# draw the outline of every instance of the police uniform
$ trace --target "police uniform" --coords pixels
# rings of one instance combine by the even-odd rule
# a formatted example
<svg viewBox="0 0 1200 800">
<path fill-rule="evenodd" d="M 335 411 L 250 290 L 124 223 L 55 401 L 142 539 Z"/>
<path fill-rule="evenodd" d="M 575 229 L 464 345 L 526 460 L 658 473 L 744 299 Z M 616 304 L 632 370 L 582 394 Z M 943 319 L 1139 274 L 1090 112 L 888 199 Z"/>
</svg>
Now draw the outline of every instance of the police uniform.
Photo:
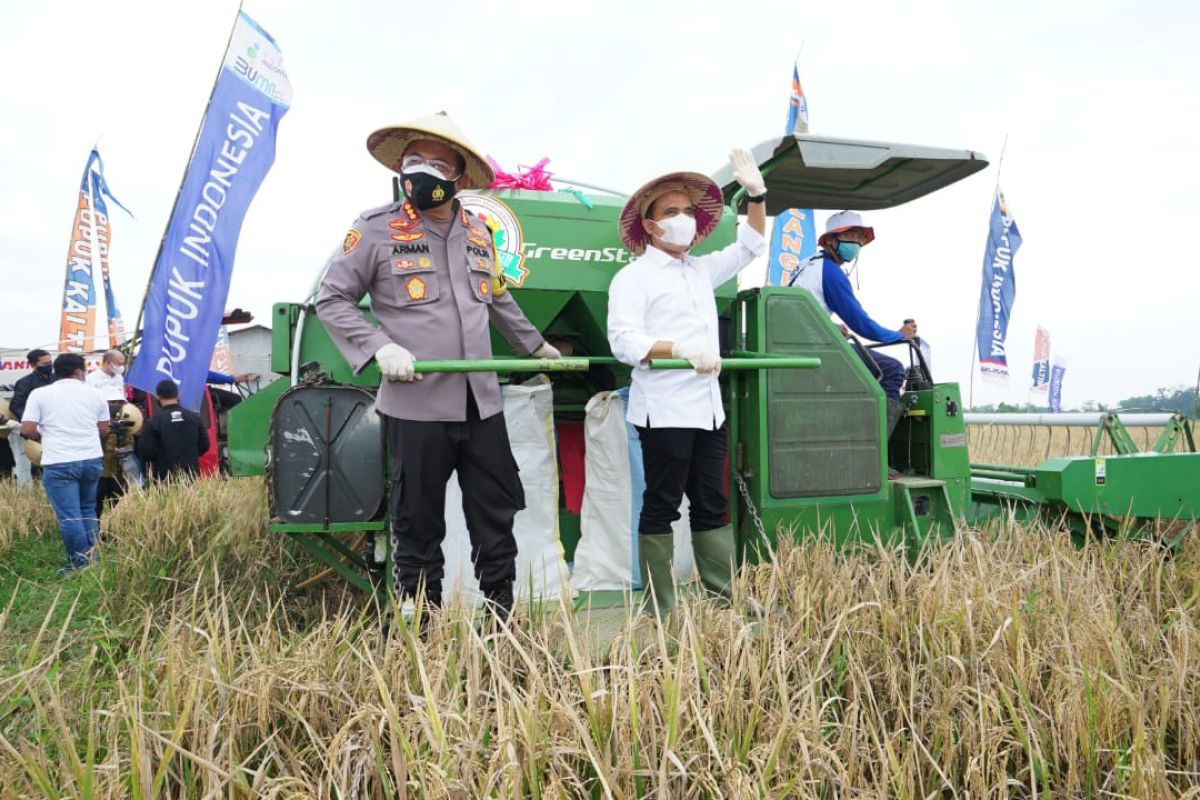
<svg viewBox="0 0 1200 800">
<path fill-rule="evenodd" d="M 519 355 L 531 354 L 544 340 L 505 289 L 487 225 L 453 199 L 453 219 L 446 225 L 421 214 L 409 200 L 365 211 L 354 224 L 323 278 L 316 312 L 339 349 L 356 372 L 365 368 L 382 345 L 396 343 L 419 359 L 492 359 L 489 325 L 494 325 Z M 480 588 L 510 586 L 515 577 L 516 543 L 512 532 L 513 518 L 524 506 L 524 496 L 501 410 L 499 385 L 494 373 L 429 373 L 419 382 L 382 381 L 375 404 L 385 420 L 391 458 L 391 509 L 394 573 L 398 589 L 413 595 L 423 578 L 435 603 L 440 598 L 443 563 L 445 484 L 457 470 Z M 367 322 L 357 304 L 368 293 L 379 328 Z"/>
</svg>

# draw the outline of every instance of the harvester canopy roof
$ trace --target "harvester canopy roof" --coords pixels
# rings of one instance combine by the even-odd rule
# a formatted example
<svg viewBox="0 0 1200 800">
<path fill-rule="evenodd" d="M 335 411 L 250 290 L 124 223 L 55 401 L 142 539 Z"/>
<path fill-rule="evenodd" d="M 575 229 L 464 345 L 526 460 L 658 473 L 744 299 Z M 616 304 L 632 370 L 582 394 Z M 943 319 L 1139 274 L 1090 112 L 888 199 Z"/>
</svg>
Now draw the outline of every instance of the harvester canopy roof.
<svg viewBox="0 0 1200 800">
<path fill-rule="evenodd" d="M 764 172 L 768 191 L 766 196 L 767 214 L 776 214 L 787 208 L 875 210 L 897 206 L 947 186 L 985 168 L 989 162 L 982 154 L 968 150 L 957 150 L 891 143 L 832 138 L 808 135 L 786 135 L 765 141 L 752 148 L 752 154 Z M 721 187 L 725 200 L 730 201 L 739 188 L 727 164 L 713 174 L 713 179 Z"/>
</svg>

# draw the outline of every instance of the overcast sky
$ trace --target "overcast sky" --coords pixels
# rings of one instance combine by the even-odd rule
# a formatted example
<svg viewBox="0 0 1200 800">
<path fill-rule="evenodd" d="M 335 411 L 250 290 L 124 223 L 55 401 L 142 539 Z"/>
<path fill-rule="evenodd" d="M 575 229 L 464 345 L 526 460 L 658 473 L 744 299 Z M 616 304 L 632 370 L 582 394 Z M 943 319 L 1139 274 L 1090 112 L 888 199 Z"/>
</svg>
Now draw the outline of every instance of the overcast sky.
<svg viewBox="0 0 1200 800">
<path fill-rule="evenodd" d="M 628 190 L 671 168 L 715 172 L 732 145 L 748 146 L 783 132 L 793 58 L 802 45 L 801 64 L 813 133 L 977 150 L 992 160 L 989 168 L 933 196 L 869 216 L 878 237 L 859 259 L 859 295 L 868 312 L 889 328 L 912 315 L 935 348 L 935 377 L 967 386 L 988 218 L 1002 143 L 1009 137 L 1000 181 L 1025 241 L 1015 261 L 1017 298 L 1008 337 L 1013 384 L 1006 390 L 975 384 L 975 402 L 1025 401 L 1036 324 L 1049 328 L 1055 353 L 1069 359 L 1063 404 L 1113 400 L 1177 384 L 1195 385 L 1200 364 L 1200 271 L 1189 238 L 1200 215 L 1195 163 L 1200 116 L 1200 2 L 1068 2 L 648 3 L 283 2 L 247 0 L 243 8 L 278 41 L 294 88 L 294 104 L 280 125 L 276 160 L 244 222 L 228 306 L 248 308 L 266 323 L 272 301 L 299 299 L 359 211 L 390 199 L 389 176 L 364 149 L 368 132 L 439 110 L 448 110 L 481 148 L 509 168 L 547 156 L 559 174 Z M 137 219 L 113 210 L 111 256 L 118 303 L 134 319 L 238 6 L 229 0 L 86 3 L 49 1 L 8 7 L 0 31 L 0 272 L 0 346 L 24 348 L 56 339 L 67 250 L 80 176 L 89 150 L 98 139 L 111 189 Z"/>
</svg>

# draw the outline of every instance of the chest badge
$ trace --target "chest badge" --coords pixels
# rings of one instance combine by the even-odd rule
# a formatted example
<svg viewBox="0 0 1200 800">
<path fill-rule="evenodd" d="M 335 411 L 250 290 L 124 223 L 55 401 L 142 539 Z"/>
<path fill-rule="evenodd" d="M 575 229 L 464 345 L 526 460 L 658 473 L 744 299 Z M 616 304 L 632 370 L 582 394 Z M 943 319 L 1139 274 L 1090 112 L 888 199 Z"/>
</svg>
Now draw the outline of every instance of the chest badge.
<svg viewBox="0 0 1200 800">
<path fill-rule="evenodd" d="M 421 231 L 416 231 L 414 232 L 400 232 L 391 234 L 391 238 L 396 241 L 405 242 L 410 242 L 417 241 L 423 238 L 425 232 Z"/>
<path fill-rule="evenodd" d="M 414 262 L 410 260 L 399 259 L 393 262 L 395 270 L 402 271 L 410 269 L 414 267 Z"/>
<path fill-rule="evenodd" d="M 405 288 L 407 294 L 410 300 L 415 301 L 423 300 L 426 296 L 427 292 L 427 288 L 425 283 L 420 277 L 413 277 L 407 281 Z"/>
<path fill-rule="evenodd" d="M 480 295 L 485 297 L 489 295 L 490 291 L 490 284 L 489 280 L 481 279 L 478 283 Z"/>
</svg>

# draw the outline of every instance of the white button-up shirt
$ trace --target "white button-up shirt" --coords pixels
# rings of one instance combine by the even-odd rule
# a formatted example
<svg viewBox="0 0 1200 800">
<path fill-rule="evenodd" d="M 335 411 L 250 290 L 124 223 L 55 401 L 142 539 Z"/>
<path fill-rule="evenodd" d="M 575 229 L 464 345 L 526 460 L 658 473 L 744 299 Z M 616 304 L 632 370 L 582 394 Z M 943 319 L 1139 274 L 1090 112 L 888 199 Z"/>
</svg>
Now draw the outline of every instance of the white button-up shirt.
<svg viewBox="0 0 1200 800">
<path fill-rule="evenodd" d="M 651 370 L 645 362 L 655 341 L 706 341 L 716 351 L 719 347 L 717 311 L 714 289 L 730 279 L 768 248 L 764 237 L 744 222 L 738 229 L 737 241 L 719 251 L 696 258 L 687 253 L 679 260 L 652 246 L 617 273 L 610 285 L 607 332 L 612 354 L 620 361 L 634 367 L 626 419 L 638 426 L 715 429 L 725 421 L 717 376 L 689 370 Z"/>
<path fill-rule="evenodd" d="M 98 368 L 86 376 L 86 384 L 99 391 L 102 397 L 107 401 L 124 400 L 125 396 L 123 375 L 119 374 L 110 375 L 101 368 Z"/>
</svg>

